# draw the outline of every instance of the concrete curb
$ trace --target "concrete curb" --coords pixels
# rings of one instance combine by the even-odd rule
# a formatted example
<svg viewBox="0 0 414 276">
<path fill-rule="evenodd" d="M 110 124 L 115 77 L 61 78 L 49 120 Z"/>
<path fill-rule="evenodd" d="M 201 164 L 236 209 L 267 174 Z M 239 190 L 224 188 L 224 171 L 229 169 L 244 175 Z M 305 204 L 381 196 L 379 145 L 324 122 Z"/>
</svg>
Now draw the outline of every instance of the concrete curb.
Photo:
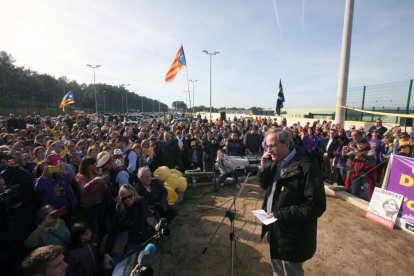
<svg viewBox="0 0 414 276">
<path fill-rule="evenodd" d="M 325 184 L 324 186 L 326 195 L 334 196 L 347 202 L 363 210 L 363 211 L 367 211 L 368 210 L 369 202 L 368 202 L 349 193 L 344 191 L 335 191 L 329 188 L 333 185 L 331 185 L 326 183 Z"/>
</svg>

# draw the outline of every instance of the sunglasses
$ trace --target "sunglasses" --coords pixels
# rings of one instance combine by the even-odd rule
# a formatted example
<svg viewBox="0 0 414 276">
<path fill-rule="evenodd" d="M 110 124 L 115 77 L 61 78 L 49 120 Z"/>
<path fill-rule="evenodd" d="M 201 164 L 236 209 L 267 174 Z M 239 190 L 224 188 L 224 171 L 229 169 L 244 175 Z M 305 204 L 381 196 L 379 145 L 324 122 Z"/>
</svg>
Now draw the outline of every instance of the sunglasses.
<svg viewBox="0 0 414 276">
<path fill-rule="evenodd" d="M 128 196 L 122 198 L 123 203 L 124 202 L 128 199 L 134 198 L 133 197 L 134 195 L 133 194 L 129 194 Z"/>
</svg>

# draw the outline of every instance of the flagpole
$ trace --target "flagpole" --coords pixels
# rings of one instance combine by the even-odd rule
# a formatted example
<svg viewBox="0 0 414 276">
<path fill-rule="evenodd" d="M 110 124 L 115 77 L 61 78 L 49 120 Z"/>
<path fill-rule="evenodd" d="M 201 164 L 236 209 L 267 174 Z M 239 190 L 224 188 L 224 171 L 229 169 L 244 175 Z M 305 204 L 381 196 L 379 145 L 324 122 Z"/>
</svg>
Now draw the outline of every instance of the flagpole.
<svg viewBox="0 0 414 276">
<path fill-rule="evenodd" d="M 189 85 L 188 71 L 187 60 L 185 61 L 186 63 L 186 71 L 187 77 L 188 91 L 189 95 L 190 109 L 191 111 L 191 99 Z M 181 47 L 183 48 L 183 46 L 181 43 Z"/>
</svg>

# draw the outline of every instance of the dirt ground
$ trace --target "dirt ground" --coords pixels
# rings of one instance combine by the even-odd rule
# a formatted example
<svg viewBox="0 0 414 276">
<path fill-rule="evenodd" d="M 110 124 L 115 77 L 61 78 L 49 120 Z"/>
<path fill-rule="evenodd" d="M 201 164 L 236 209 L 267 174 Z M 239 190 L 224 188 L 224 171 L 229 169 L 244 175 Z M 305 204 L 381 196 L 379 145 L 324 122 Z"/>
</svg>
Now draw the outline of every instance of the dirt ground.
<svg viewBox="0 0 414 276">
<path fill-rule="evenodd" d="M 414 275 L 414 236 L 401 230 L 391 230 L 365 218 L 365 212 L 339 199 L 327 197 L 327 210 L 319 220 L 317 252 L 312 259 L 304 263 L 305 275 Z M 170 225 L 171 235 L 158 244 L 156 252 L 152 258 L 151 264 L 155 271 L 155 275 L 195 275 L 199 276 L 208 275 L 230 275 L 231 269 L 230 238 L 230 223 L 227 217 L 204 255 L 200 254 L 214 232 L 231 202 L 233 195 L 232 185 L 227 182 L 225 187 L 219 189 L 226 197 L 212 193 L 203 197 L 203 193 L 211 190 L 213 185 L 199 186 L 194 190 L 190 185 L 186 192 L 184 201 L 179 208 L 180 213 Z M 237 267 L 234 275 L 272 275 L 269 257 L 269 250 L 266 238 L 260 241 L 261 226 L 260 221 L 256 220 L 251 211 L 261 208 L 265 192 L 260 189 L 256 180 L 251 180 L 246 186 L 236 203 L 235 233 L 238 238 L 237 243 Z"/>
</svg>

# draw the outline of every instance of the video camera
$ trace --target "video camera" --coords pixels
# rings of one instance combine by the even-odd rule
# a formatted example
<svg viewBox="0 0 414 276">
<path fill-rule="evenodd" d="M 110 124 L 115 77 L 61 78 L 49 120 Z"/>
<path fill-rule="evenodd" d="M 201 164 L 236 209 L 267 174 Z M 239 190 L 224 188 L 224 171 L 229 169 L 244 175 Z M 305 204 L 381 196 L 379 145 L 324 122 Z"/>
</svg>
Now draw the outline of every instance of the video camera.
<svg viewBox="0 0 414 276">
<path fill-rule="evenodd" d="M 22 202 L 22 198 L 18 192 L 19 185 L 15 185 L 2 193 L 0 193 L 0 208 L 6 208 L 6 209 L 14 206 Z"/>
</svg>

